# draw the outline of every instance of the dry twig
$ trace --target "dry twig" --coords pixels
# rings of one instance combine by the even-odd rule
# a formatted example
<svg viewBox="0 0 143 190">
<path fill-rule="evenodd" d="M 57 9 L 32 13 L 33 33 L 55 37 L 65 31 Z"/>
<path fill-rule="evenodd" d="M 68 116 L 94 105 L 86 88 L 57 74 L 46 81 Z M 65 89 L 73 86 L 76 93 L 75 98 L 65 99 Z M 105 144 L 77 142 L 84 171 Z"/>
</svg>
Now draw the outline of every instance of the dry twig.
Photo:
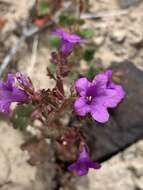
<svg viewBox="0 0 143 190">
<path fill-rule="evenodd" d="M 105 11 L 93 14 L 94 13 L 87 13 L 81 14 L 81 18 L 84 19 L 94 19 L 106 17 L 110 17 L 124 15 L 128 14 L 128 10 L 115 10 L 111 11 L 108 11 L 110 12 Z"/>
<path fill-rule="evenodd" d="M 34 67 L 36 63 L 37 55 L 37 51 L 39 39 L 39 37 L 40 36 L 36 35 L 33 42 L 33 46 L 31 60 L 29 68 L 28 66 L 28 70 L 27 73 L 29 77 L 31 73 L 32 72 Z"/>
</svg>

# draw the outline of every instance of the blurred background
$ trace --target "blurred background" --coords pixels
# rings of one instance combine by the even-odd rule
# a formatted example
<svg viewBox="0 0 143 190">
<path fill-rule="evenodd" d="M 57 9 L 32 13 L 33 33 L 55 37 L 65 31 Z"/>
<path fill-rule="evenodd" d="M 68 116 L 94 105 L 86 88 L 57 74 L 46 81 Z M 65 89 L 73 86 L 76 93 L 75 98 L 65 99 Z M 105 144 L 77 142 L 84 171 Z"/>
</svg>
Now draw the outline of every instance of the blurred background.
<svg viewBox="0 0 143 190">
<path fill-rule="evenodd" d="M 142 109 L 143 101 L 143 21 L 143 0 L 84 0 L 80 18 L 81 23 L 79 31 L 83 36 L 87 38 L 87 43 L 81 50 L 81 57 L 77 55 L 71 59 L 74 64 L 73 71 L 70 76 L 72 82 L 77 77 L 79 72 L 90 77 L 101 70 L 111 67 L 116 71 L 115 79 L 123 84 L 127 92 L 127 96 L 122 105 L 113 113 L 111 113 L 112 117 L 107 125 L 107 130 L 101 128 L 92 130 L 89 141 L 93 154 L 93 158 L 101 160 L 103 162 L 101 171 L 90 171 L 87 176 L 79 178 L 74 177 L 69 181 L 67 176 L 55 176 L 55 169 L 51 166 L 44 165 L 42 169 L 27 162 L 30 157 L 28 151 L 24 151 L 19 147 L 24 143 L 25 139 L 24 135 L 19 131 L 12 128 L 9 121 L 0 120 L 0 190 L 7 190 L 77 190 L 143 190 L 143 113 Z M 54 0 L 47 0 L 49 7 L 40 4 L 39 12 L 38 14 L 36 4 L 41 1 L 29 0 L 0 0 L 0 74 L 2 79 L 8 71 L 15 71 L 19 70 L 27 74 L 31 79 L 37 89 L 52 87 L 55 82 L 47 78 L 47 66 L 54 70 L 50 62 L 50 52 L 54 44 L 49 39 L 49 29 L 44 26 L 53 20 L 59 26 L 67 26 L 72 25 L 73 21 L 66 13 L 79 15 L 78 5 L 79 1 L 73 0 L 62 1 Z M 95 143 L 92 134 L 93 130 L 98 136 Z M 52 185 L 57 179 L 58 185 Z M 48 10 L 48 15 L 44 15 Z M 30 127 L 30 132 L 34 133 Z"/>
</svg>

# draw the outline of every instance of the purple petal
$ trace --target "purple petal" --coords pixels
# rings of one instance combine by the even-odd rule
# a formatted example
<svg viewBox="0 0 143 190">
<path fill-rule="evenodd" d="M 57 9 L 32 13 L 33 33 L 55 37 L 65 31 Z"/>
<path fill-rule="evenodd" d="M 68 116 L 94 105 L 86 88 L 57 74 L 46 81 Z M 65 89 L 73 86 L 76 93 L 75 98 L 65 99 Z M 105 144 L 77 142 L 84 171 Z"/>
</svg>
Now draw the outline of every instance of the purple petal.
<svg viewBox="0 0 143 190">
<path fill-rule="evenodd" d="M 122 87 L 123 86 L 117 85 L 115 85 L 115 89 L 107 89 L 106 92 L 106 100 L 104 104 L 106 107 L 113 108 L 117 106 L 118 104 L 118 102 L 119 104 L 124 97 L 125 95 L 125 93 Z"/>
<path fill-rule="evenodd" d="M 73 49 L 74 45 L 74 44 L 64 40 L 62 40 L 61 45 L 61 50 L 63 54 L 67 55 L 71 53 Z"/>
<path fill-rule="evenodd" d="M 77 176 L 82 176 L 87 174 L 89 170 L 89 168 L 98 169 L 102 166 L 98 163 L 94 162 L 93 163 L 90 159 L 88 151 L 88 147 L 85 145 L 84 147 L 83 145 L 81 152 L 80 150 L 77 162 L 74 163 L 69 166 L 68 168 L 70 171 L 74 171 L 75 172 Z"/>
<path fill-rule="evenodd" d="M 89 168 L 98 169 L 102 168 L 101 167 L 101 164 L 96 162 L 89 162 L 88 164 Z"/>
<path fill-rule="evenodd" d="M 79 157 L 78 160 L 89 160 L 90 158 L 89 159 L 89 154 L 87 148 L 87 146 L 85 146 L 81 149 L 83 150 L 79 153 Z"/>
<path fill-rule="evenodd" d="M 78 160 L 78 162 L 71 164 L 68 168 L 68 170 L 75 172 L 76 175 L 78 176 L 82 176 L 87 174 L 89 169 L 88 168 L 87 163 L 80 163 Z"/>
<path fill-rule="evenodd" d="M 7 77 L 7 79 L 6 83 L 8 88 L 11 89 L 12 89 L 14 81 L 14 75 L 11 73 L 9 73 Z"/>
<path fill-rule="evenodd" d="M 80 170 L 76 170 L 76 175 L 79 176 L 83 176 L 87 174 L 89 170 L 89 168 L 81 168 Z"/>
<path fill-rule="evenodd" d="M 112 76 L 112 71 L 113 70 L 109 69 L 107 71 L 106 69 L 105 76 L 106 74 L 109 80 Z"/>
<path fill-rule="evenodd" d="M 85 96 L 87 92 L 87 90 L 91 84 L 87 79 L 87 78 L 84 77 L 79 79 L 75 82 L 75 86 L 76 90 L 80 95 L 81 96 Z"/>
<path fill-rule="evenodd" d="M 96 100 L 95 102 L 93 101 L 91 105 L 91 114 L 93 118 L 97 121 L 101 123 L 103 123 L 107 122 L 109 118 L 109 114 L 106 107 L 101 104 L 97 104 Z"/>
<path fill-rule="evenodd" d="M 70 33 L 65 31 L 65 30 L 61 28 L 62 29 L 58 29 L 56 30 L 51 34 L 56 35 L 57 35 L 62 38 L 62 39 L 71 43 L 78 43 L 82 42 L 82 39 L 80 38 L 81 37 L 75 34 L 70 34 Z"/>
<path fill-rule="evenodd" d="M 31 88 L 32 86 L 32 85 L 28 78 L 23 74 L 19 72 L 16 73 L 16 78 L 18 81 L 22 86 L 27 86 L 25 87 Z"/>
<path fill-rule="evenodd" d="M 112 70 L 108 70 L 104 73 L 106 74 L 100 74 L 95 77 L 97 88 L 98 93 L 97 91 L 96 103 L 102 105 L 106 107 L 112 108 L 116 107 L 119 102 L 124 98 L 125 94 L 125 93 L 121 85 L 117 85 L 113 83 L 113 82 L 108 79 L 111 78 L 112 74 Z"/>
<path fill-rule="evenodd" d="M 0 112 L 4 113 L 9 114 L 10 110 L 10 104 L 12 103 L 9 102 L 0 100 Z"/>
<path fill-rule="evenodd" d="M 61 29 L 57 29 L 53 32 L 51 33 L 54 35 L 58 35 L 59 37 L 63 37 L 64 33 L 65 33 L 64 29 L 60 28 Z"/>
<path fill-rule="evenodd" d="M 96 75 L 94 79 L 93 80 L 94 83 L 100 83 L 102 85 L 103 84 L 104 85 L 108 82 L 108 78 L 106 74 L 102 73 L 97 75 Z"/>
<path fill-rule="evenodd" d="M 72 171 L 77 170 L 77 163 L 74 163 L 68 166 L 68 170 Z"/>
<path fill-rule="evenodd" d="M 81 41 L 81 39 L 78 35 L 74 34 L 64 33 L 63 38 L 65 40 L 69 41 L 71 43 L 80 43 Z"/>
<path fill-rule="evenodd" d="M 92 84 L 95 85 L 96 85 L 97 93 L 98 94 L 100 94 L 98 95 L 102 94 L 103 91 L 107 88 L 108 78 L 106 74 L 102 73 L 103 74 L 99 74 L 93 79 Z"/>
<path fill-rule="evenodd" d="M 90 108 L 88 104 L 86 102 L 84 97 L 81 97 L 77 99 L 74 104 L 74 109 L 77 114 L 77 115 L 81 116 L 85 116 L 89 111 L 90 113 Z"/>
<path fill-rule="evenodd" d="M 101 94 L 96 97 L 96 104 L 100 105 L 104 105 L 102 106 L 109 108 L 113 108 L 117 106 L 121 101 L 124 98 L 125 94 L 125 93 L 122 87 L 123 86 L 117 85 L 115 85 L 114 89 L 109 89 L 103 90 Z"/>
<path fill-rule="evenodd" d="M 0 89 L 4 88 L 3 87 L 4 82 L 2 81 L 0 81 Z"/>
<path fill-rule="evenodd" d="M 10 107 L 11 103 L 16 102 L 24 102 L 26 101 L 28 97 L 26 93 L 22 90 L 15 86 L 14 87 L 15 83 L 15 79 L 13 74 L 8 74 L 7 80 L 6 82 L 2 82 L 1 80 L 0 85 L 0 111 L 4 113 L 9 113 L 10 111 Z"/>
<path fill-rule="evenodd" d="M 14 86 L 12 95 L 10 99 L 12 100 L 10 101 L 17 102 L 22 102 L 26 101 L 28 97 L 26 93 L 22 90 L 15 87 Z"/>
</svg>

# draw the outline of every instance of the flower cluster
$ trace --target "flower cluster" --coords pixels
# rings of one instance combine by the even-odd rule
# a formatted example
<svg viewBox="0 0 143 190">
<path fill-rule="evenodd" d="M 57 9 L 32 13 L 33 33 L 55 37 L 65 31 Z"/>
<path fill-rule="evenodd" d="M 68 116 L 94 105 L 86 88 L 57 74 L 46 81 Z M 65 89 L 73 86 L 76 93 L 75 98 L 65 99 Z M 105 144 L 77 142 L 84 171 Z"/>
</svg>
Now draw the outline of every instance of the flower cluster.
<svg viewBox="0 0 143 190">
<path fill-rule="evenodd" d="M 54 76 L 48 69 L 48 75 L 55 80 L 56 84 L 53 89 L 44 89 L 37 91 L 35 91 L 31 81 L 28 77 L 19 72 L 15 74 L 9 73 L 6 82 L 0 81 L 0 112 L 7 114 L 9 114 L 11 110 L 11 103 L 30 104 L 36 107 L 32 114 L 35 118 L 40 120 L 45 128 L 41 128 L 45 138 L 45 135 L 44 130 L 49 129 L 50 133 L 48 135 L 53 135 L 57 142 L 61 142 L 61 146 L 64 145 L 69 147 L 74 144 L 75 145 L 80 144 L 79 153 L 77 161 L 69 166 L 68 169 L 73 172 L 78 176 L 82 176 L 87 174 L 90 168 L 94 169 L 98 169 L 102 166 L 100 164 L 91 160 L 89 154 L 88 148 L 86 144 L 82 130 L 80 130 L 80 126 L 73 126 L 70 130 L 57 120 L 61 116 L 66 109 L 69 109 L 69 105 L 72 105 L 76 115 L 83 117 L 90 115 L 96 122 L 104 123 L 108 121 L 109 117 L 108 108 L 114 108 L 121 102 L 125 95 L 125 93 L 121 85 L 115 84 L 112 80 L 112 71 L 108 70 L 95 76 L 91 82 L 85 77 L 80 78 L 75 81 L 75 91 L 77 94 L 74 101 L 72 94 L 68 97 L 65 96 L 64 86 L 63 82 L 63 78 L 67 76 L 69 71 L 67 62 L 67 58 L 71 53 L 75 45 L 83 42 L 80 36 L 72 33 L 67 32 L 63 29 L 58 29 L 51 34 L 59 36 L 61 40 L 60 48 L 58 51 L 58 53 L 54 52 L 53 57 L 56 67 L 56 71 Z M 50 131 L 51 130 L 55 130 L 55 133 Z M 60 132 L 63 131 L 63 134 Z"/>
</svg>

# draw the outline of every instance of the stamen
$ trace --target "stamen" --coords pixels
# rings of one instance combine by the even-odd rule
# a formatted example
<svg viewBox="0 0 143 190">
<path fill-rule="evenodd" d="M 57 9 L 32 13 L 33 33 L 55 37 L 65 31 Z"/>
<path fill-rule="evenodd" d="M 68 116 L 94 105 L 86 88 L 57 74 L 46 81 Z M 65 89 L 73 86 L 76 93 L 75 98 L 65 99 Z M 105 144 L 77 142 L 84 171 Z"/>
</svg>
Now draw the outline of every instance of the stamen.
<svg viewBox="0 0 143 190">
<path fill-rule="evenodd" d="M 92 96 L 88 96 L 87 99 L 89 102 L 92 100 Z"/>
</svg>

